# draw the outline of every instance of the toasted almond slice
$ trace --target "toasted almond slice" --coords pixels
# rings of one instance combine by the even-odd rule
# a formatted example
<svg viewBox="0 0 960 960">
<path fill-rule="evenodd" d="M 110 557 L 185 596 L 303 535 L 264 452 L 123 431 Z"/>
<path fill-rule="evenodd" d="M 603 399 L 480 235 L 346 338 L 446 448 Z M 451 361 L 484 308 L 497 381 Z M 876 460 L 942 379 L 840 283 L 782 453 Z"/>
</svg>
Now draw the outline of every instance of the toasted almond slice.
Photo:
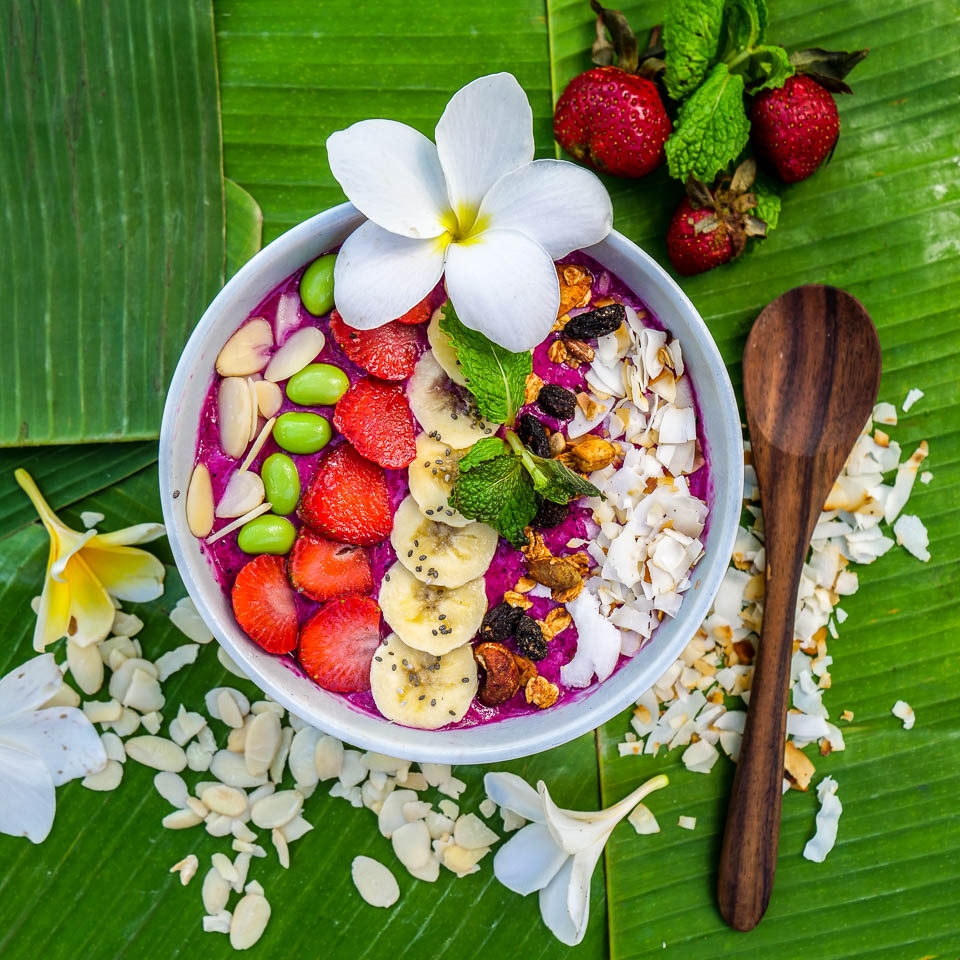
<svg viewBox="0 0 960 960">
<path fill-rule="evenodd" d="M 221 382 L 218 392 L 218 413 L 220 429 L 220 444 L 224 453 L 234 459 L 240 459 L 245 451 L 250 438 L 251 408 L 251 393 L 246 379 L 239 377 L 226 377 Z"/>
<path fill-rule="evenodd" d="M 250 520 L 270 510 L 273 505 L 266 501 L 242 516 L 234 520 L 229 524 L 205 540 L 208 545 L 212 544 L 242 526 Z"/>
<path fill-rule="evenodd" d="M 255 383 L 260 414 L 268 419 L 276 416 L 282 406 L 283 396 L 282 392 L 275 382 L 267 380 L 260 380 Z"/>
<path fill-rule="evenodd" d="M 216 362 L 217 373 L 225 377 L 242 377 L 261 371 L 268 363 L 270 348 L 273 344 L 273 335 L 270 323 L 262 318 L 254 318 L 243 325 L 232 335 L 221 350 Z"/>
<path fill-rule="evenodd" d="M 264 380 L 276 382 L 287 379 L 308 365 L 323 349 L 325 342 L 324 334 L 314 326 L 305 326 L 291 335 L 286 341 L 274 354 L 264 372 Z"/>
<path fill-rule="evenodd" d="M 246 381 L 250 398 L 250 403 L 249 407 L 250 415 L 248 442 L 252 442 L 257 435 L 259 422 L 259 403 L 258 394 L 256 388 L 256 382 L 252 378 L 248 377 Z"/>
<path fill-rule="evenodd" d="M 253 443 L 239 469 L 239 473 L 248 470 L 253 461 L 259 453 L 270 434 L 276 421 L 276 417 L 271 417 L 263 426 L 259 434 Z"/>
<path fill-rule="evenodd" d="M 203 464 L 197 464 L 194 469 L 189 483 L 186 497 L 185 508 L 188 527 L 195 537 L 202 538 L 208 535 L 212 529 L 214 521 L 214 502 L 211 478 L 208 468 Z"/>
<path fill-rule="evenodd" d="M 216 516 L 222 518 L 228 517 L 232 518 L 241 516 L 260 505 L 265 500 L 265 488 L 260 476 L 254 472 L 238 470 L 230 476 L 226 486 L 215 511 Z"/>
</svg>

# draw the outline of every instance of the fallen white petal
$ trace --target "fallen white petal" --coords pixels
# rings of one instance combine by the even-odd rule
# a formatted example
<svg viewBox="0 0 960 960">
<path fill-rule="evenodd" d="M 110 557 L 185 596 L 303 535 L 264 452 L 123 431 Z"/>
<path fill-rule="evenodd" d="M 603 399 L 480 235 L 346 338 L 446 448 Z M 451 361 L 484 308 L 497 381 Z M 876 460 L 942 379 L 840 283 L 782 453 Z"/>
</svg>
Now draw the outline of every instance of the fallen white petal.
<svg viewBox="0 0 960 960">
<path fill-rule="evenodd" d="M 427 239 L 412 239 L 389 232 L 369 220 L 356 229 L 345 241 L 337 257 L 334 273 L 337 308 L 347 324 L 359 329 L 369 329 L 380 326 L 402 315 L 422 300 L 434 287 L 442 275 L 447 238 Z"/>
<path fill-rule="evenodd" d="M 34 710 L 40 707 L 58 691 L 62 684 L 62 676 L 52 654 L 44 654 L 32 658 L 0 678 L 0 702 L 3 718 L 12 717 L 18 713 Z"/>
<path fill-rule="evenodd" d="M 52 826 L 55 812 L 55 788 L 50 774 L 42 759 L 0 743 L 0 832 L 14 836 L 24 836 L 37 845 L 47 838 Z"/>
<path fill-rule="evenodd" d="M 532 349 L 547 336 L 556 318 L 560 301 L 559 282 L 551 257 L 536 241 L 515 230 L 501 230 L 494 227 L 470 238 L 466 243 L 452 243 L 447 251 L 446 287 L 459 318 L 467 327 L 479 331 L 508 350 L 518 352 Z"/>
<path fill-rule="evenodd" d="M 68 707 L 54 707 L 28 713 L 23 713 L 0 723 L 0 742 L 34 755 L 46 765 L 54 784 L 58 786 L 70 780 L 101 771 L 107 762 L 105 750 L 96 729 L 80 709 Z"/>
<path fill-rule="evenodd" d="M 557 846 L 548 828 L 543 823 L 531 823 L 519 830 L 502 846 L 498 849 L 493 861 L 494 873 L 499 882 L 514 892 L 523 895 L 542 889 L 550 882 L 567 860 L 568 855 Z"/>
<path fill-rule="evenodd" d="M 555 260 L 576 249 L 594 244 L 605 238 L 612 227 L 613 213 L 609 194 L 597 176 L 585 168 L 566 161 L 544 159 L 528 163 L 506 174 L 494 184 L 483 200 L 478 218 L 479 223 L 489 222 L 493 228 L 516 230 L 536 240 Z"/>
<path fill-rule="evenodd" d="M 503 175 L 532 160 L 534 155 L 532 112 L 527 96 L 515 78 L 510 73 L 499 73 L 478 78 L 457 91 L 449 101 L 435 129 L 436 148 L 445 179 L 450 204 L 460 220 L 461 229 L 469 229 L 485 195 Z"/>
<path fill-rule="evenodd" d="M 332 173 L 352 203 L 370 220 L 392 233 L 411 238 L 435 238 L 447 229 L 443 221 L 444 213 L 449 210 L 447 190 L 436 146 L 425 136 L 406 124 L 384 119 L 371 119 L 358 122 L 346 129 L 333 133 L 326 141 L 328 159 Z M 338 288 L 337 304 L 340 308 L 340 292 Z"/>
<path fill-rule="evenodd" d="M 501 808 L 511 811 L 529 821 L 543 823 L 545 819 L 541 798 L 537 791 L 518 775 L 505 772 L 491 772 L 484 775 L 484 786 L 487 796 Z"/>
</svg>

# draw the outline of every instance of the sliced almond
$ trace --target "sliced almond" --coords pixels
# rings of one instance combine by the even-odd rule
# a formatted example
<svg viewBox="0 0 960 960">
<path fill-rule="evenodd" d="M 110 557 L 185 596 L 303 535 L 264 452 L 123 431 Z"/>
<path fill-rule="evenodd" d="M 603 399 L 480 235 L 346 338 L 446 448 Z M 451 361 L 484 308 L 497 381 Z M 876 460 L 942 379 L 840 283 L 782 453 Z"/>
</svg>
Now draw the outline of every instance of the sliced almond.
<svg viewBox="0 0 960 960">
<path fill-rule="evenodd" d="M 304 798 L 300 792 L 295 790 L 288 790 L 277 792 L 261 799 L 251 806 L 251 818 L 255 825 L 264 829 L 271 829 L 284 826 L 296 817 L 302 808 Z"/>
<path fill-rule="evenodd" d="M 266 421 L 261 429 L 259 434 L 251 446 L 239 469 L 240 473 L 248 470 L 250 466 L 257 456 L 271 433 L 277 418 L 271 418 Z"/>
<path fill-rule="evenodd" d="M 250 415 L 248 442 L 252 442 L 257 435 L 259 422 L 259 403 L 258 394 L 256 388 L 256 381 L 249 377 L 245 379 L 250 397 L 250 403 L 249 407 Z"/>
<path fill-rule="evenodd" d="M 277 415 L 282 405 L 283 399 L 282 392 L 275 382 L 267 380 L 261 380 L 255 382 L 259 411 L 264 418 L 269 419 Z"/>
<path fill-rule="evenodd" d="M 314 326 L 306 326 L 292 334 L 274 354 L 264 372 L 264 380 L 275 382 L 286 380 L 312 362 L 323 349 L 325 342 L 324 334 Z"/>
<path fill-rule="evenodd" d="M 247 809 L 247 798 L 245 793 L 240 789 L 221 784 L 207 787 L 201 795 L 201 799 L 205 806 L 216 813 L 234 818 L 242 816 Z"/>
<path fill-rule="evenodd" d="M 193 471 L 187 491 L 185 507 L 187 521 L 190 531 L 195 537 L 202 538 L 207 536 L 212 529 L 214 521 L 214 502 L 211 478 L 208 468 L 203 464 L 197 464 Z"/>
<path fill-rule="evenodd" d="M 269 358 L 269 351 L 273 344 L 273 335 L 270 323 L 261 318 L 254 318 L 243 325 L 232 335 L 221 350 L 216 362 L 217 373 L 225 377 L 243 377 L 261 371 L 267 365 Z"/>
<path fill-rule="evenodd" d="M 272 505 L 268 502 L 265 502 L 232 521 L 214 534 L 206 539 L 206 544 L 212 544 L 231 533 L 235 530 L 256 517 L 270 510 Z"/>
<path fill-rule="evenodd" d="M 255 716 L 249 725 L 244 745 L 245 761 L 249 772 L 255 776 L 266 774 L 281 743 L 281 725 L 279 717 L 275 713 L 265 712 Z"/>
<path fill-rule="evenodd" d="M 124 745 L 128 757 L 144 765 L 158 770 L 179 773 L 186 765 L 186 757 L 183 749 L 173 742 L 161 737 L 149 735 L 145 735 L 128 739 Z"/>
<path fill-rule="evenodd" d="M 265 500 L 265 490 L 264 485 L 259 475 L 248 470 L 234 472 L 229 479 L 215 511 L 217 517 L 227 517 L 232 518 L 241 516 L 260 505 Z"/>
<path fill-rule="evenodd" d="M 218 414 L 220 430 L 220 444 L 223 452 L 233 459 L 240 459 L 249 443 L 251 418 L 251 393 L 246 380 L 240 377 L 226 377 L 221 382 L 218 392 Z"/>
<path fill-rule="evenodd" d="M 232 915 L 229 934 L 231 947 L 236 950 L 244 950 L 254 945 L 261 937 L 266 927 L 270 917 L 270 905 L 263 895 L 255 894 L 245 894 L 236 905 Z"/>
</svg>

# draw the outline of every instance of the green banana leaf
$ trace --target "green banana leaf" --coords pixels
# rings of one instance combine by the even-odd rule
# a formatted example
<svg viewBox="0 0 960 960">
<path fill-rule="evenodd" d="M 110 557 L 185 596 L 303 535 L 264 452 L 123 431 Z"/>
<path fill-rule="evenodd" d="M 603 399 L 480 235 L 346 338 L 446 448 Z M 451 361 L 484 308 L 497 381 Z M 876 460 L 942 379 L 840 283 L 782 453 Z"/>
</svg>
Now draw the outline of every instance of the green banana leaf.
<svg viewBox="0 0 960 960">
<path fill-rule="evenodd" d="M 842 604 L 850 616 L 831 645 L 833 686 L 823 698 L 834 719 L 850 708 L 855 720 L 843 725 L 847 751 L 815 760 L 819 776 L 835 776 L 844 808 L 837 846 L 822 865 L 803 860 L 802 848 L 814 831 L 815 795 L 786 795 L 776 885 L 766 919 L 748 936 L 727 930 L 715 905 L 716 868 L 732 766 L 722 759 L 709 777 L 688 773 L 676 759 L 619 758 L 615 745 L 628 729 L 629 713 L 605 725 L 600 736 L 601 781 L 605 803 L 651 772 L 668 772 L 674 785 L 654 805 L 664 831 L 642 846 L 621 830 L 606 849 L 611 954 L 618 958 L 742 957 L 748 952 L 777 960 L 954 956 L 960 944 L 960 922 L 953 907 L 960 893 L 960 821 L 951 813 L 960 782 L 960 659 L 957 655 L 960 536 L 955 519 L 960 502 L 960 328 L 955 310 L 960 283 L 960 248 L 956 240 L 960 200 L 954 108 L 960 69 L 960 34 L 954 3 L 853 2 L 842 5 L 795 0 L 774 0 L 768 36 L 792 50 L 815 46 L 838 49 L 872 48 L 850 79 L 855 95 L 838 97 L 842 134 L 831 162 L 805 182 L 783 189 L 780 228 L 736 263 L 681 282 L 719 343 L 736 382 L 744 336 L 763 304 L 798 283 L 823 282 L 846 288 L 864 303 L 878 327 L 883 351 L 882 397 L 899 406 L 910 387 L 920 387 L 927 394 L 891 432 L 907 453 L 928 439 L 933 483 L 917 486 L 905 512 L 917 514 L 929 528 L 933 557 L 925 566 L 898 548 L 860 573 L 861 590 Z M 666 265 L 664 232 L 683 189 L 662 170 L 640 182 L 608 179 L 618 226 Z M 555 98 L 572 76 L 588 67 L 593 17 L 578 0 L 548 0 Z M 626 4 L 624 11 L 643 40 L 662 14 L 662 3 Z M 918 725 L 907 733 L 889 711 L 899 697 L 916 709 Z M 698 817 L 694 833 L 677 828 L 678 815 Z"/>
<path fill-rule="evenodd" d="M 224 184 L 226 222 L 226 278 L 228 279 L 261 248 L 263 217 L 259 206 L 253 196 L 233 180 L 225 179 Z"/>
<path fill-rule="evenodd" d="M 223 195 L 212 9 L 208 0 L 143 0 L 133 3 L 64 3 L 57 0 L 9 0 L 0 19 L 4 115 L 0 131 L 0 210 L 4 211 L 6 241 L 0 267 L 7 346 L 0 354 L 0 377 L 5 395 L 0 410 L 0 445 L 156 438 L 165 389 L 187 334 L 224 279 Z"/>
</svg>

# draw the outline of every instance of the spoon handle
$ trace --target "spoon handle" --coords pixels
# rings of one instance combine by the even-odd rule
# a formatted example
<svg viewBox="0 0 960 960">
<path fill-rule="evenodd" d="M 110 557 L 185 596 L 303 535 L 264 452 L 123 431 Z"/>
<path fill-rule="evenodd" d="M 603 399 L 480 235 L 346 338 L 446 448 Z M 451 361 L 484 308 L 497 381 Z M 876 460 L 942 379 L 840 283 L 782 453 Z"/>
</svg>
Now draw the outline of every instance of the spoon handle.
<svg viewBox="0 0 960 960">
<path fill-rule="evenodd" d="M 773 524 L 768 525 L 766 539 L 765 593 L 761 637 L 756 657 L 748 712 L 729 803 L 719 869 L 718 896 L 720 911 L 731 928 L 748 931 L 760 921 L 768 905 L 774 881 L 780 825 L 787 708 L 797 592 L 807 542 L 795 529 L 780 538 Z"/>
</svg>

